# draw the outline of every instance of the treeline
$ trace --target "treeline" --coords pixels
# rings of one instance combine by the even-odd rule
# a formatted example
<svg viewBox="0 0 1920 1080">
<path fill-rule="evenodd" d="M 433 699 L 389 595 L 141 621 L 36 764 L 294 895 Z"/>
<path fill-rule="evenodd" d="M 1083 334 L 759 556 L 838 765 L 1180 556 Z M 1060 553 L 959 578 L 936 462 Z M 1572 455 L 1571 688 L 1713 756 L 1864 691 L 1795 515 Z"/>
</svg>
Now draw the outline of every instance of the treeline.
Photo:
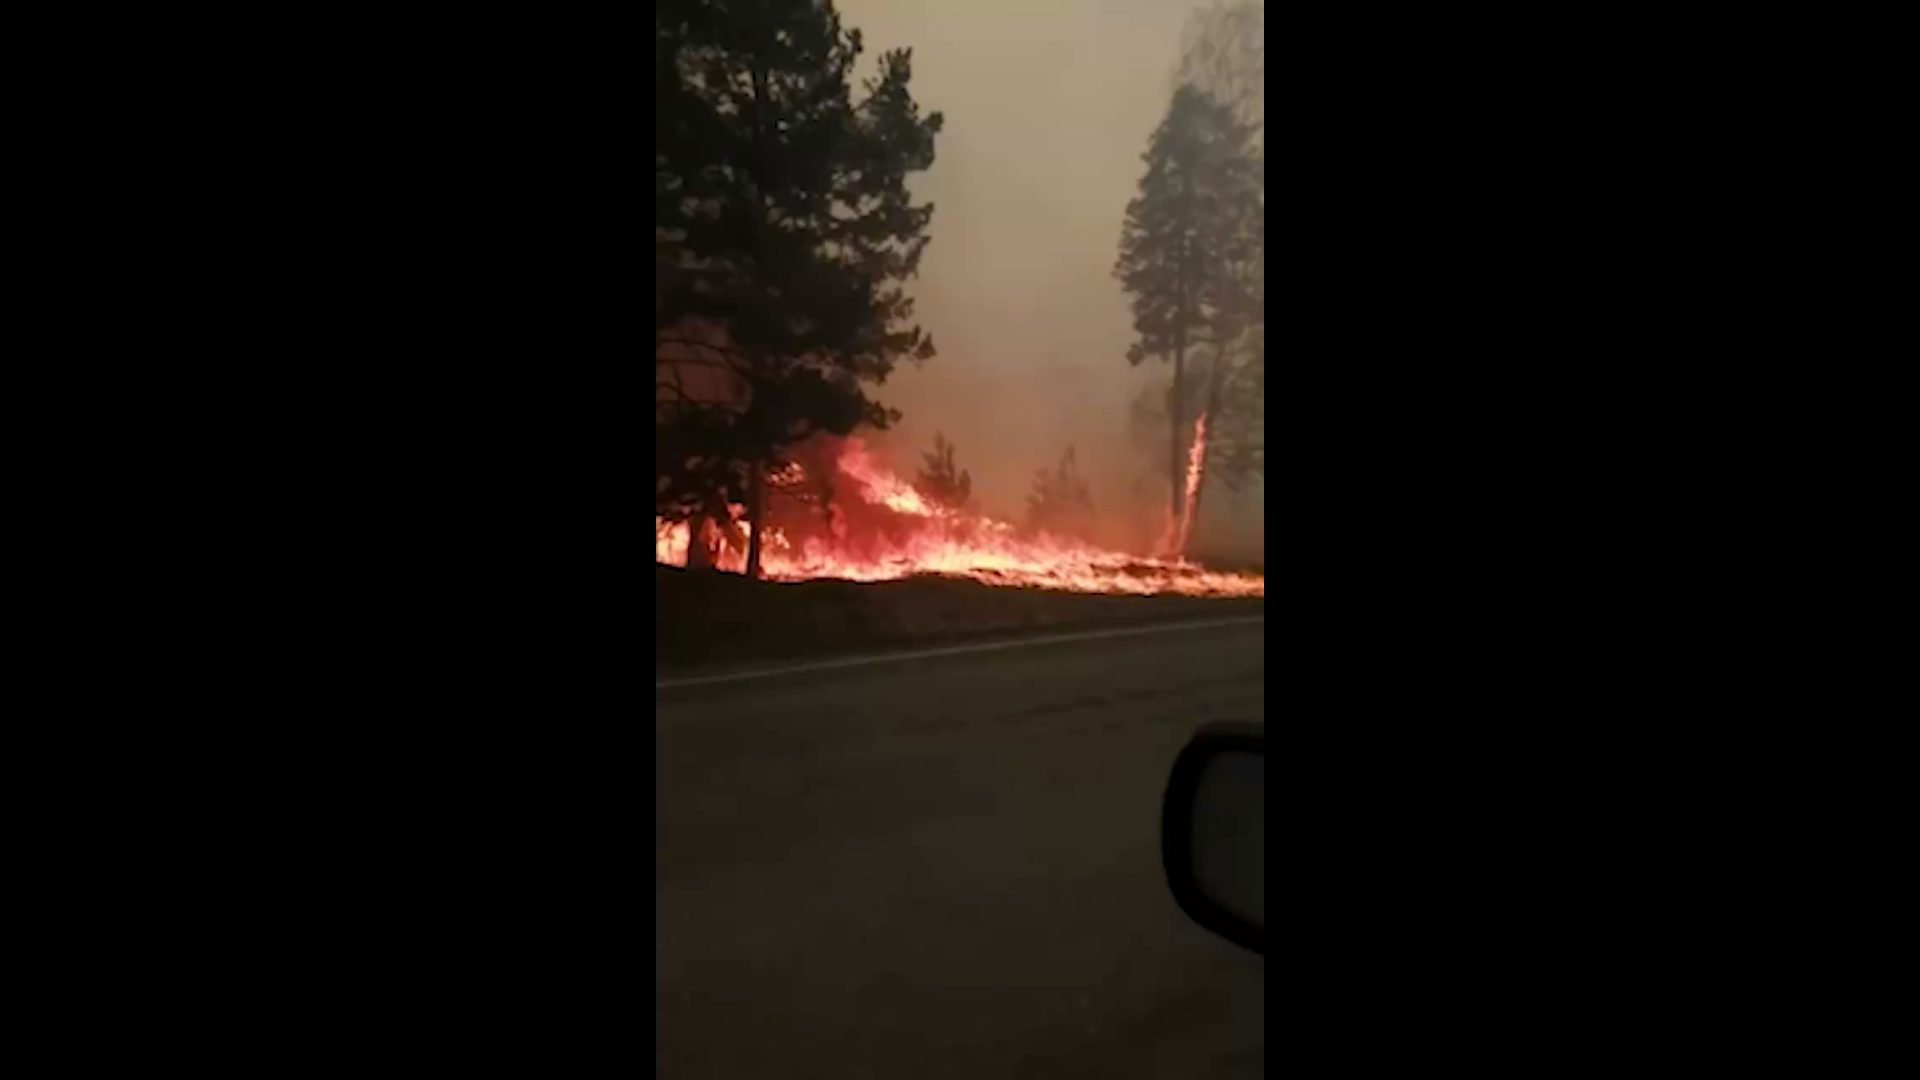
<svg viewBox="0 0 1920 1080">
<path fill-rule="evenodd" d="M 911 94 L 911 50 L 883 53 L 877 74 L 854 93 L 851 71 L 864 48 L 859 30 L 844 28 L 831 0 L 770 0 L 745 7 L 709 0 L 658 0 L 656 10 L 656 515 L 693 524 L 690 563 L 710 524 L 728 522 L 728 503 L 744 504 L 751 529 L 746 573 L 758 578 L 770 477 L 791 473 L 797 447 L 819 432 L 846 434 L 861 424 L 883 429 L 898 416 L 867 394 L 900 361 L 934 356 L 932 339 L 916 323 L 904 283 L 918 269 L 934 208 L 912 202 L 905 179 L 932 164 L 941 114 L 923 114 Z"/>
</svg>

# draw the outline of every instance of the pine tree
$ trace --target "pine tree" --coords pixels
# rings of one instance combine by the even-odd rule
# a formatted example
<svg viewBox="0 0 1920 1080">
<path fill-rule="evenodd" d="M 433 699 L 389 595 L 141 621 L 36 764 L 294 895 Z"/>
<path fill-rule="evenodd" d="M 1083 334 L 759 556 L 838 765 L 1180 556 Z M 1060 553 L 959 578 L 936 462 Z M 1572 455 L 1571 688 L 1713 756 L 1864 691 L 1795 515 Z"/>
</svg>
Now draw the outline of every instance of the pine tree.
<svg viewBox="0 0 1920 1080">
<path fill-rule="evenodd" d="M 1192 85 L 1228 107 L 1249 130 L 1255 146 L 1263 145 L 1265 72 L 1264 0 L 1229 0 L 1193 10 L 1189 15 L 1182 31 L 1181 58 L 1174 85 Z"/>
<path fill-rule="evenodd" d="M 1217 478 L 1238 492 L 1263 472 L 1264 420 L 1264 204 L 1245 194 L 1228 209 L 1230 239 L 1221 247 L 1221 266 L 1215 289 L 1212 344 L 1205 362 L 1206 393 L 1200 412 L 1209 419 L 1201 469 L 1187 514 L 1188 521 L 1197 523 L 1207 485 Z"/>
<path fill-rule="evenodd" d="M 1264 473 L 1264 178 L 1241 204 L 1248 232 L 1238 257 L 1224 268 L 1238 301 L 1237 325 L 1221 325 L 1222 345 L 1205 361 L 1207 393 L 1199 410 L 1208 416 L 1208 435 L 1200 481 L 1187 516 L 1197 522 L 1206 487 L 1217 480 L 1238 493 Z M 1264 150 L 1264 3 L 1259 0 L 1229 0 L 1192 11 L 1184 29 L 1176 84 L 1192 85 L 1230 109 L 1247 131 L 1248 153 L 1258 169 Z"/>
<path fill-rule="evenodd" d="M 1115 274 L 1131 297 L 1137 341 L 1128 351 L 1128 362 L 1138 365 L 1150 356 L 1171 361 L 1169 468 L 1171 517 L 1178 519 L 1183 511 L 1186 429 L 1191 417 L 1185 369 L 1190 352 L 1199 349 L 1219 350 L 1244 328 L 1247 310 L 1240 276 L 1229 269 L 1245 263 L 1252 231 L 1246 218 L 1259 185 L 1258 167 L 1248 148 L 1248 132 L 1229 109 L 1190 85 L 1177 88 L 1166 116 L 1154 132 L 1143 158 L 1147 167 L 1124 219 Z M 1209 400 L 1218 388 L 1209 386 Z"/>
<path fill-rule="evenodd" d="M 924 464 L 916 479 L 915 488 L 937 505 L 952 509 L 962 509 L 971 499 L 971 478 L 967 471 L 958 469 L 955 460 L 955 447 L 939 433 L 935 433 L 933 452 L 923 453 Z"/>
<path fill-rule="evenodd" d="M 1089 485 L 1078 471 L 1075 448 L 1070 445 L 1066 449 L 1059 465 L 1053 470 L 1043 469 L 1036 473 L 1031 491 L 1027 500 L 1029 529 L 1061 536 L 1078 536 L 1084 539 L 1093 522 L 1094 508 Z"/>
<path fill-rule="evenodd" d="M 866 385 L 882 383 L 898 360 L 933 357 L 932 339 L 912 323 L 913 303 L 901 284 L 916 273 L 934 207 L 911 202 L 906 176 L 931 166 L 941 114 L 922 115 L 910 92 L 911 50 L 888 51 L 857 102 L 848 83 L 863 46 L 858 30 L 844 30 L 831 0 L 665 0 L 657 5 L 656 230 L 656 258 L 668 266 L 657 302 L 656 345 L 688 349 L 692 362 L 722 368 L 740 381 L 738 400 L 702 408 L 728 412 L 727 421 L 699 421 L 702 431 L 724 431 L 741 476 L 751 533 L 747 573 L 758 577 L 768 472 L 791 463 L 793 447 L 820 431 L 844 434 L 862 424 L 884 427 L 898 415 L 867 396 Z"/>
</svg>

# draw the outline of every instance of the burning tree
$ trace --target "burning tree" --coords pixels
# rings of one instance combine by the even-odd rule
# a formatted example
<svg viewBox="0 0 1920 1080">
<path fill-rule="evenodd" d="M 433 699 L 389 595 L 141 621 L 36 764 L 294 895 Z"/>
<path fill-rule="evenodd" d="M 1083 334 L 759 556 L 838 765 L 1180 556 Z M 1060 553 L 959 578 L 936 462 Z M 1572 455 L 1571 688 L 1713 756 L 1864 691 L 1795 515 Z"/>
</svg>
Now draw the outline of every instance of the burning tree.
<svg viewBox="0 0 1920 1080">
<path fill-rule="evenodd" d="M 935 433 L 933 452 L 923 454 L 924 464 L 916 478 L 915 487 L 935 505 L 957 510 L 966 507 L 971 498 L 971 478 L 967 471 L 958 469 L 955 462 L 955 448 L 941 433 Z"/>
<path fill-rule="evenodd" d="M 1177 83 L 1196 87 L 1230 110 L 1246 133 L 1246 152 L 1254 171 L 1254 183 L 1232 207 L 1242 235 L 1225 258 L 1222 315 L 1215 336 L 1219 343 L 1202 362 L 1206 392 L 1196 416 L 1182 417 L 1182 424 L 1193 424 L 1205 415 L 1207 433 L 1192 504 L 1185 512 L 1188 527 L 1197 519 L 1207 482 L 1217 479 L 1235 493 L 1243 490 L 1264 472 L 1264 100 L 1265 96 L 1264 5 L 1260 0 L 1230 0 L 1192 11 L 1183 32 Z"/>
<path fill-rule="evenodd" d="M 1145 558 L 1078 539 L 1071 534 L 1092 516 L 1091 500 L 1071 456 L 1037 485 L 1035 524 L 1055 531 L 1019 528 L 981 513 L 939 507 L 873 455 L 860 438 L 821 436 L 796 449 L 802 463 L 768 477 L 770 489 L 797 492 L 813 483 L 834 495 L 824 515 L 810 507 L 777 516 L 768 527 L 765 575 L 781 582 L 828 578 L 857 581 L 882 581 L 929 573 L 958 576 L 988 584 L 1141 595 L 1264 596 L 1262 575 L 1211 570 L 1179 560 Z M 688 556 L 689 525 L 662 520 L 656 523 L 656 559 L 665 565 L 678 565 Z M 725 551 L 727 569 L 744 567 L 742 550 Z M 792 509 L 783 499 L 774 505 Z"/>
<path fill-rule="evenodd" d="M 750 13 L 712 0 L 664 0 L 656 6 L 656 261 L 662 272 L 656 302 L 656 387 L 660 430 L 660 491 L 678 493 L 665 505 L 703 523 L 740 503 L 749 544 L 745 572 L 760 577 L 769 477 L 795 464 L 795 447 L 819 433 L 847 434 L 862 424 L 882 428 L 899 415 L 867 397 L 864 385 L 883 381 L 899 358 L 932 358 L 932 340 L 912 321 L 913 303 L 900 284 L 916 273 L 933 207 L 914 205 L 904 183 L 908 174 L 931 167 L 941 115 L 922 116 L 909 91 L 911 50 L 888 51 L 856 103 L 848 86 L 862 46 L 859 31 L 844 31 L 831 0 L 786 0 L 753 5 Z M 723 391 L 700 397 L 678 387 L 687 368 L 717 372 Z M 664 355 L 673 377 L 659 376 Z"/>
<path fill-rule="evenodd" d="M 1256 325 L 1240 346 L 1230 350 L 1201 353 L 1194 369 L 1207 392 L 1197 403 L 1190 400 L 1183 424 L 1195 433 L 1198 446 L 1189 446 L 1184 464 L 1183 493 L 1190 491 L 1190 506 L 1162 526 L 1160 547 L 1173 551 L 1183 532 L 1190 535 L 1197 529 L 1205 494 L 1211 485 L 1223 485 L 1231 494 L 1243 494 L 1264 475 L 1264 332 Z M 1163 383 L 1144 386 L 1131 402 L 1127 430 L 1137 445 L 1153 447 L 1151 456 L 1159 456 L 1171 415 L 1171 388 Z M 1146 496 L 1147 477 L 1136 483 L 1136 499 Z"/>
<path fill-rule="evenodd" d="M 1168 537 L 1184 535 L 1191 523 L 1187 496 L 1192 468 L 1188 429 L 1198 430 L 1202 415 L 1217 408 L 1226 387 L 1229 362 L 1221 362 L 1248 330 L 1259 307 L 1252 298 L 1250 267 L 1259 261 L 1261 174 L 1248 129 L 1230 108 L 1196 87 L 1183 84 L 1175 91 L 1167 115 L 1151 137 L 1138 194 L 1127 207 L 1114 274 L 1131 296 L 1137 342 L 1128 350 L 1128 362 L 1137 365 L 1152 355 L 1172 362 L 1172 383 L 1168 393 L 1170 502 Z M 1214 358 L 1203 396 L 1195 403 L 1188 394 L 1186 364 L 1203 354 Z"/>
</svg>

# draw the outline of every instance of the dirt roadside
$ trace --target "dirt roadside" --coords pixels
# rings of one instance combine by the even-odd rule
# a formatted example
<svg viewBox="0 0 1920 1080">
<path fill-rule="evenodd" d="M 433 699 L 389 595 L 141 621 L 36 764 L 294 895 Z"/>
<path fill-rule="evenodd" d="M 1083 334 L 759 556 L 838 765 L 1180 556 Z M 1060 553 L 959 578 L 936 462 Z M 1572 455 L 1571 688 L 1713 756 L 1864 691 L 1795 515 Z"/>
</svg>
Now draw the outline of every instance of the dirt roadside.
<svg viewBox="0 0 1920 1080">
<path fill-rule="evenodd" d="M 655 672 L 679 673 L 719 664 L 793 659 L 984 640 L 1027 633 L 1264 614 L 1264 598 L 1212 598 L 1087 594 L 993 587 L 961 579 L 931 576 L 876 583 L 817 581 L 794 583 L 753 582 L 738 575 L 655 566 Z"/>
</svg>

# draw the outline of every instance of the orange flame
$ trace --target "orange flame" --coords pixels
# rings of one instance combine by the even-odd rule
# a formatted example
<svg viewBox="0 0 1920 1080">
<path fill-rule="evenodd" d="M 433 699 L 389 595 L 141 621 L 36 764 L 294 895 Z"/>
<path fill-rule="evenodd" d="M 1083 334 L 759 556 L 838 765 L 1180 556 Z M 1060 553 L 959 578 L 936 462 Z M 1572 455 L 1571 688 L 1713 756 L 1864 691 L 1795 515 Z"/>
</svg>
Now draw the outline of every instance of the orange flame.
<svg viewBox="0 0 1920 1080">
<path fill-rule="evenodd" d="M 929 503 L 919 491 L 872 460 L 863 442 L 850 438 L 836 462 L 840 471 L 860 483 L 862 496 L 867 502 L 885 506 L 899 513 L 928 518 L 947 516 L 946 511 Z"/>
<path fill-rule="evenodd" d="M 1196 512 L 1195 503 L 1201 480 L 1205 457 L 1207 415 L 1203 411 L 1196 419 L 1194 435 L 1189 451 L 1181 520 L 1175 545 L 1172 552 L 1175 556 L 1184 554 Z"/>
<path fill-rule="evenodd" d="M 1190 444 L 1184 482 L 1184 496 L 1180 513 L 1177 518 L 1169 507 L 1166 523 L 1156 547 L 1162 555 L 1177 558 L 1184 554 L 1193 523 L 1195 497 L 1198 491 L 1204 465 L 1206 430 L 1206 415 L 1203 411 L 1197 418 L 1193 440 Z"/>
<path fill-rule="evenodd" d="M 1081 592 L 1218 596 L 1264 596 L 1264 575 L 1210 571 L 1175 555 L 1145 558 L 1102 548 L 1073 538 L 1024 534 L 1007 522 L 939 506 L 876 461 L 858 439 L 848 439 L 834 464 L 852 482 L 852 494 L 870 507 L 884 507 L 909 525 L 885 536 L 847 537 L 837 525 L 832 535 L 792 541 L 778 525 L 768 525 L 762 553 L 762 574 L 770 580 L 789 581 L 830 578 L 858 581 L 882 581 L 929 573 L 962 577 L 995 585 L 1028 586 Z M 671 565 L 686 565 L 689 525 L 656 520 L 656 561 Z M 714 562 L 723 570 L 744 571 L 745 546 L 723 545 Z M 1189 499 L 1197 487 L 1204 432 L 1203 418 L 1190 459 L 1187 487 Z M 743 535 L 751 535 L 738 506 L 730 508 Z"/>
</svg>

